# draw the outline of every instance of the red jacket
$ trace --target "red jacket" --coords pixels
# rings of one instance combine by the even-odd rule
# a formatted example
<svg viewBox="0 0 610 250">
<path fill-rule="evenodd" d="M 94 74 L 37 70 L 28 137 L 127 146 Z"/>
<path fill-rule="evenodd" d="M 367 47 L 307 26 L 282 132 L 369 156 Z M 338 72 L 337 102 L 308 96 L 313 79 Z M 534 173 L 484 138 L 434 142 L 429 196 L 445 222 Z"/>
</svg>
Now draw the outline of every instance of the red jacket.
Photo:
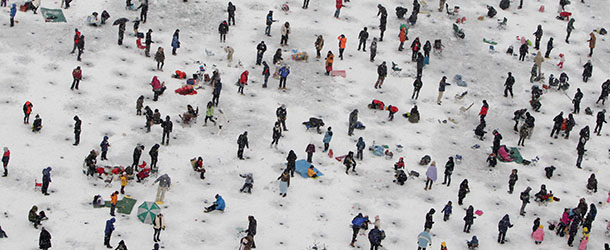
<svg viewBox="0 0 610 250">
<path fill-rule="evenodd" d="M 81 80 L 82 78 L 82 71 L 78 69 L 74 69 L 72 73 L 74 79 Z"/>
<path fill-rule="evenodd" d="M 487 115 L 487 114 L 489 107 L 487 107 L 483 106 L 480 111 L 479 114 L 480 115 Z"/>
<path fill-rule="evenodd" d="M 241 74 L 240 81 L 240 83 L 244 83 L 242 84 L 247 85 L 248 77 L 248 73 L 249 73 L 247 70 L 245 71 Z"/>
<path fill-rule="evenodd" d="M 76 45 L 79 41 L 81 36 L 81 34 L 78 30 L 75 34 L 74 38 L 74 42 Z"/>
<path fill-rule="evenodd" d="M 342 4 L 343 0 L 336 0 L 336 8 L 339 9 L 343 7 L 344 5 Z"/>
<path fill-rule="evenodd" d="M 391 113 L 395 113 L 398 112 L 398 108 L 395 106 L 390 105 L 389 107 L 388 105 L 388 109 Z"/>
</svg>

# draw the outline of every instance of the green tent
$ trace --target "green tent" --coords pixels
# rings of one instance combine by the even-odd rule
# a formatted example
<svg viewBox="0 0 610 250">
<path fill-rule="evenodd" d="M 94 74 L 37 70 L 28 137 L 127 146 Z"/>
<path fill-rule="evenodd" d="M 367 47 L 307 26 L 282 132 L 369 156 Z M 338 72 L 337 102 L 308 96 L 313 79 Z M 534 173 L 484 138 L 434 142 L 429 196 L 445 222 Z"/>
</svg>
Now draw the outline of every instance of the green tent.
<svg viewBox="0 0 610 250">
<path fill-rule="evenodd" d="M 45 22 L 66 22 L 66 19 L 61 9 L 54 9 L 40 8 L 41 10 L 42 16 L 45 20 Z"/>
<path fill-rule="evenodd" d="M 130 197 L 125 196 L 122 200 L 117 201 L 117 206 L 116 204 L 117 211 L 118 213 L 129 214 L 130 214 L 137 201 L 137 200 L 129 198 Z M 104 207 L 110 207 L 110 201 L 105 201 Z"/>
<path fill-rule="evenodd" d="M 143 223 L 149 224 L 153 224 L 153 222 L 156 217 L 160 212 L 160 208 L 156 203 L 152 202 L 144 202 L 138 207 L 138 211 L 137 216 Z"/>
</svg>

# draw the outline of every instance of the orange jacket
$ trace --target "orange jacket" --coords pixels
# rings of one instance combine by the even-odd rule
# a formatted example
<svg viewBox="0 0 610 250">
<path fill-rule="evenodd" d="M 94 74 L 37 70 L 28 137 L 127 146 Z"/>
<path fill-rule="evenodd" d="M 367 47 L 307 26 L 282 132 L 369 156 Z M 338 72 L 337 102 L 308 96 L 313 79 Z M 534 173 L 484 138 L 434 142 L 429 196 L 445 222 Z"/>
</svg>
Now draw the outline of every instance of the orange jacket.
<svg viewBox="0 0 610 250">
<path fill-rule="evenodd" d="M 400 31 L 399 36 L 400 42 L 405 42 L 406 40 L 406 27 L 403 27 Z"/>
<path fill-rule="evenodd" d="M 326 64 L 329 65 L 329 64 L 332 65 L 334 61 L 334 56 L 333 54 L 329 54 L 326 58 Z"/>
<path fill-rule="evenodd" d="M 114 194 L 111 194 L 111 199 L 110 203 L 113 205 L 116 205 L 117 203 L 118 195 L 116 193 L 112 193 Z"/>
<path fill-rule="evenodd" d="M 339 43 L 339 47 L 342 49 L 344 49 L 346 45 L 347 39 L 348 38 L 344 37 L 343 38 L 340 36 L 338 37 Z"/>
</svg>

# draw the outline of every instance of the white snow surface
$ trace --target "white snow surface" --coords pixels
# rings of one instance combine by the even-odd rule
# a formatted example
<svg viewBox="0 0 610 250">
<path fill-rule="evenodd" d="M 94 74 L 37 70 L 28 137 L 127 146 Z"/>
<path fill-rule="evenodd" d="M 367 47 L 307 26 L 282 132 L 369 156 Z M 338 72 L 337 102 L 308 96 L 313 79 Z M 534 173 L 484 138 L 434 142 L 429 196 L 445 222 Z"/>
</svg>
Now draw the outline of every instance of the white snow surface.
<svg viewBox="0 0 610 250">
<path fill-rule="evenodd" d="M 37 249 L 38 232 L 27 220 L 28 210 L 35 204 L 50 218 L 42 224 L 52 234 L 53 249 L 103 249 L 103 230 L 110 211 L 91 207 L 92 196 L 99 194 L 105 199 L 121 186 L 119 180 L 106 188 L 101 180 L 87 178 L 82 172 L 82 162 L 92 148 L 98 150 L 102 137 L 107 134 L 111 145 L 105 165 L 131 165 L 133 147 L 140 142 L 146 147 L 141 159 L 149 162 L 148 150 L 161 139 L 161 128 L 155 125 L 150 133 L 145 133 L 143 116 L 135 116 L 135 100 L 145 94 L 145 104 L 176 120 L 189 103 L 203 111 L 211 96 L 211 86 L 190 97 L 173 93 L 185 82 L 170 77 L 175 69 L 195 73 L 200 62 L 207 63 L 210 74 L 215 64 L 221 72 L 224 85 L 219 104 L 230 121 L 220 135 L 214 126 L 203 127 L 203 114 L 192 128 L 175 122 L 170 146 L 161 146 L 159 158 L 160 173 L 170 174 L 173 183 L 161 208 L 168 228 L 161 235 L 163 249 L 237 249 L 240 236 L 236 228 L 246 228 L 248 214 L 258 219 L 257 249 L 306 249 L 317 241 L 332 249 L 349 249 L 351 219 L 360 212 L 372 218 L 378 214 L 387 235 L 382 249 L 416 249 L 417 234 L 423 230 L 425 212 L 435 207 L 431 249 L 438 249 L 444 240 L 449 249 L 466 249 L 465 241 L 477 234 L 481 249 L 568 249 L 566 240 L 547 230 L 547 221 L 558 220 L 564 208 L 576 206 L 581 196 L 596 204 L 599 211 L 590 236 L 589 249 L 603 249 L 607 221 L 608 129 L 588 142 L 582 170 L 575 167 L 578 132 L 584 125 L 595 126 L 595 117 L 583 114 L 586 106 L 596 112 L 606 107 L 594 103 L 607 76 L 609 48 L 605 36 L 598 35 L 594 57 L 588 58 L 588 32 L 601 27 L 609 28 L 607 1 L 574 1 L 568 8 L 576 19 L 570 45 L 564 42 L 566 22 L 555 19 L 558 0 L 525 1 L 523 9 L 517 11 L 518 0 L 506 11 L 500 9 L 497 1 L 449 1 L 449 6 L 460 5 L 460 14 L 466 17 L 464 41 L 452 36 L 453 18 L 437 11 L 438 1 L 428 0 L 414 27 L 410 27 L 405 51 L 397 52 L 399 25 L 407 20 L 398 20 L 393 9 L 399 5 L 412 9 L 411 1 L 375 1 L 351 0 L 341 11 L 341 20 L 333 19 L 335 0 L 312 0 L 308 10 L 301 9 L 301 1 L 289 1 L 292 10 L 286 14 L 279 9 L 280 1 L 247 0 L 235 1 L 237 26 L 231 26 L 225 45 L 218 42 L 217 25 L 226 18 L 226 1 L 183 1 L 151 0 L 147 23 L 140 25 L 140 32 L 153 28 L 152 56 L 158 46 L 164 46 L 167 60 L 163 72 L 156 71 L 154 61 L 136 48 L 131 23 L 127 26 L 123 47 L 116 44 L 117 26 L 92 27 L 85 25 L 87 14 L 109 10 L 111 22 L 120 17 L 136 18 L 140 12 L 124 10 L 122 1 L 74 1 L 70 9 L 64 10 L 68 23 L 45 23 L 39 14 L 17 12 L 15 28 L 8 28 L 8 8 L 2 8 L 0 75 L 0 145 L 11 148 L 10 176 L 0 179 L 0 224 L 10 238 L 0 240 L 0 250 Z M 530 53 L 524 63 L 504 53 L 508 45 L 520 46 L 515 37 L 524 35 L 533 42 L 537 24 L 543 24 L 542 49 L 551 36 L 555 38 L 555 48 L 542 67 L 545 76 L 562 73 L 556 66 L 559 52 L 566 54 L 565 72 L 569 73 L 571 86 L 566 94 L 553 90 L 543 94 L 541 113 L 533 112 L 529 106 L 530 91 L 529 74 L 534 59 Z M 487 131 L 497 128 L 504 136 L 503 144 L 514 147 L 519 136 L 512 131 L 514 110 L 527 107 L 537 120 L 533 136 L 520 149 L 525 159 L 541 157 L 536 167 L 501 162 L 492 170 L 484 162 L 491 150 L 491 134 L 482 143 L 473 134 L 482 98 L 490 103 Z M 112 246 L 124 239 L 130 249 L 151 249 L 153 228 L 136 219 L 137 205 L 156 199 L 152 176 L 143 183 L 129 182 L 125 192 L 139 201 L 130 215 L 118 214 Z M 262 89 L 262 67 L 255 66 L 256 46 L 263 39 L 269 46 L 264 58 L 269 64 L 280 40 L 280 26 L 287 20 L 292 25 L 289 46 L 283 47 L 283 58 L 289 58 L 293 48 L 310 53 L 309 62 L 285 61 L 292 67 L 285 93 L 276 89 L 278 79 L 270 78 L 269 88 Z M 322 136 L 300 124 L 312 116 L 319 117 L 336 132 L 330 144 L 336 156 L 355 150 L 355 142 L 361 135 L 369 146 L 375 143 L 389 145 L 395 155 L 391 161 L 365 150 L 364 160 L 357 164 L 358 175 L 346 175 L 344 165 L 322 153 Z M 279 177 L 288 151 L 293 149 L 302 160 L 308 143 L 315 143 L 314 165 L 326 175 L 316 180 L 294 176 L 286 198 L 279 197 Z M 410 99 L 415 68 L 408 46 L 416 36 L 422 41 L 441 39 L 445 46 L 442 57 L 433 54 L 423 73 L 424 86 L 417 102 Z M 381 3 L 388 9 L 388 27 L 374 64 L 368 61 L 369 53 L 356 51 L 358 31 L 369 26 L 370 38 L 379 36 L 376 4 Z M 571 112 L 571 100 L 578 86 L 585 95 L 570 140 L 549 138 L 553 117 L 561 111 Z M 344 61 L 335 58 L 334 68 L 347 70 L 347 78 L 324 76 L 324 60 L 316 60 L 313 44 L 318 33 L 325 37 L 324 56 L 329 49 L 338 57 L 337 36 L 344 33 L 348 39 Z M 528 204 L 526 216 L 519 216 L 519 193 L 529 185 L 536 192 L 543 183 L 562 200 L 543 206 Z M 287 131 L 276 149 L 269 147 L 276 108 L 283 103 L 288 107 Z M 407 169 L 417 171 L 422 175 L 403 186 L 394 185 L 392 165 L 400 157 L 405 157 Z M 426 167 L 416 164 L 427 153 L 437 162 L 438 179 L 431 191 L 423 191 Z M 34 105 L 32 117 L 40 113 L 44 127 L 40 133 L 32 133 L 30 127 L 22 123 L 22 104 L 29 99 Z M 444 74 L 450 82 L 455 74 L 462 74 L 469 87 L 448 86 L 441 106 L 436 104 L 438 82 Z M 374 97 L 401 108 L 394 121 L 387 122 L 387 112 L 373 111 L 365 107 Z M 447 156 L 463 155 L 464 161 L 456 166 L 451 187 L 440 185 Z M 53 166 L 49 197 L 33 191 L 35 178 L 40 182 L 42 168 Z M 86 49 L 81 63 L 70 52 L 75 27 L 86 36 Z M 496 244 L 497 222 L 507 213 L 515 226 L 507 231 L 508 244 Z M 476 219 L 470 234 L 462 233 L 464 211 L 470 204 L 485 214 Z M 237 136 L 247 129 L 251 143 L 244 162 L 236 159 Z M 359 118 L 367 127 L 347 137 L 348 113 L 355 108 L 360 110 Z M 543 245 L 535 245 L 530 235 L 534 218 L 540 217 L 547 233 Z M 158 102 L 153 102 L 149 82 L 156 75 L 169 86 Z M 380 91 L 373 88 L 378 63 L 387 61 L 389 76 Z M 502 97 L 503 84 L 508 70 L 516 77 L 515 99 Z M 203 156 L 208 176 L 203 182 L 192 170 L 188 159 Z M 234 83 L 244 69 L 251 71 L 245 97 L 237 94 Z M 226 200 L 226 212 L 202 213 L 218 193 Z M 73 115 L 83 119 L 81 145 L 73 146 Z M 84 73 L 79 91 L 70 91 L 72 69 L 80 65 Z M 466 177 L 471 185 L 463 206 L 457 205 L 458 185 Z M 252 194 L 239 193 L 245 173 L 254 173 L 255 182 Z M 410 110 L 417 103 L 423 120 L 413 125 L 400 115 Z M 512 168 L 519 169 L 519 180 L 512 195 L 506 194 L 508 177 Z M 176 57 L 171 55 L 171 40 L 174 29 L 181 29 L 181 46 Z M 594 65 L 593 75 L 588 83 L 581 82 L 582 66 L 590 58 Z M 600 190 L 594 194 L 586 193 L 586 179 L 596 172 Z M 271 37 L 264 36 L 264 21 L 268 10 L 275 10 Z M 443 223 L 441 209 L 451 199 L 454 211 L 449 221 Z M 232 67 L 228 67 L 223 49 L 226 44 L 236 49 Z M 498 16 L 480 21 L 475 17 L 486 14 L 488 4 L 498 9 Z M 496 53 L 491 55 L 482 38 L 497 40 Z M 557 167 L 554 178 L 546 179 L 543 168 L 550 165 Z M 357 248 L 370 248 L 366 235 L 358 236 Z M 497 18 L 508 17 L 507 30 L 497 30 Z M 391 73 L 392 60 L 404 69 L 400 76 Z M 58 8 L 60 1 L 44 0 L 41 7 Z M 465 100 L 455 101 L 454 95 L 468 90 Z M 461 114 L 459 107 L 475 103 L 469 112 Z M 394 151 L 397 144 L 405 145 L 402 152 Z M 545 13 L 538 12 L 539 5 L 546 5 Z M 213 51 L 215 56 L 206 56 L 205 49 Z M 440 123 L 450 117 L 458 122 Z M 234 67 L 239 60 L 244 67 Z"/>
</svg>

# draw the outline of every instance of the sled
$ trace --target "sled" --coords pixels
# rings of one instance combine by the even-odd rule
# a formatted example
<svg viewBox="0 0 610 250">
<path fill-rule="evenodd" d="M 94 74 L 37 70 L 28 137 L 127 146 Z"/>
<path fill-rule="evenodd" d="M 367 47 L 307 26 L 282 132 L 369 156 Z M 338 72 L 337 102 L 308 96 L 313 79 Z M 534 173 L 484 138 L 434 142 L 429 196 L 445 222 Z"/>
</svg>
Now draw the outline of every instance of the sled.
<svg viewBox="0 0 610 250">
<path fill-rule="evenodd" d="M 206 56 L 210 57 L 216 55 L 210 50 L 205 49 Z"/>
<path fill-rule="evenodd" d="M 334 70 L 330 72 L 331 74 L 331 76 L 340 76 L 344 78 L 346 77 L 346 71 L 344 70 Z"/>
<path fill-rule="evenodd" d="M 341 155 L 343 156 L 339 156 L 335 157 L 336 160 L 340 162 L 344 161 L 342 160 L 348 155 Z"/>
<path fill-rule="evenodd" d="M 468 91 L 466 91 L 460 94 L 456 94 L 455 96 L 455 100 L 461 100 L 467 95 Z"/>
<path fill-rule="evenodd" d="M 196 92 L 198 91 L 194 90 L 193 86 L 187 85 L 184 86 L 175 90 L 175 93 L 182 95 L 194 95 L 198 93 Z"/>
<path fill-rule="evenodd" d="M 467 107 L 464 106 L 460 107 L 460 111 L 463 113 L 467 112 L 474 104 L 475 103 L 472 103 Z"/>
<path fill-rule="evenodd" d="M 492 40 L 488 40 L 485 38 L 483 38 L 483 42 L 493 45 L 497 45 L 497 42 L 496 42 Z"/>
<path fill-rule="evenodd" d="M 310 166 L 312 166 L 313 165 L 303 159 L 302 159 L 295 162 L 295 171 L 305 178 L 310 178 L 307 172 Z M 314 171 L 315 171 L 318 177 L 323 176 L 323 173 L 314 167 Z"/>
<path fill-rule="evenodd" d="M 476 215 L 480 216 L 484 214 L 483 211 L 479 210 L 476 210 L 475 213 Z"/>
</svg>

